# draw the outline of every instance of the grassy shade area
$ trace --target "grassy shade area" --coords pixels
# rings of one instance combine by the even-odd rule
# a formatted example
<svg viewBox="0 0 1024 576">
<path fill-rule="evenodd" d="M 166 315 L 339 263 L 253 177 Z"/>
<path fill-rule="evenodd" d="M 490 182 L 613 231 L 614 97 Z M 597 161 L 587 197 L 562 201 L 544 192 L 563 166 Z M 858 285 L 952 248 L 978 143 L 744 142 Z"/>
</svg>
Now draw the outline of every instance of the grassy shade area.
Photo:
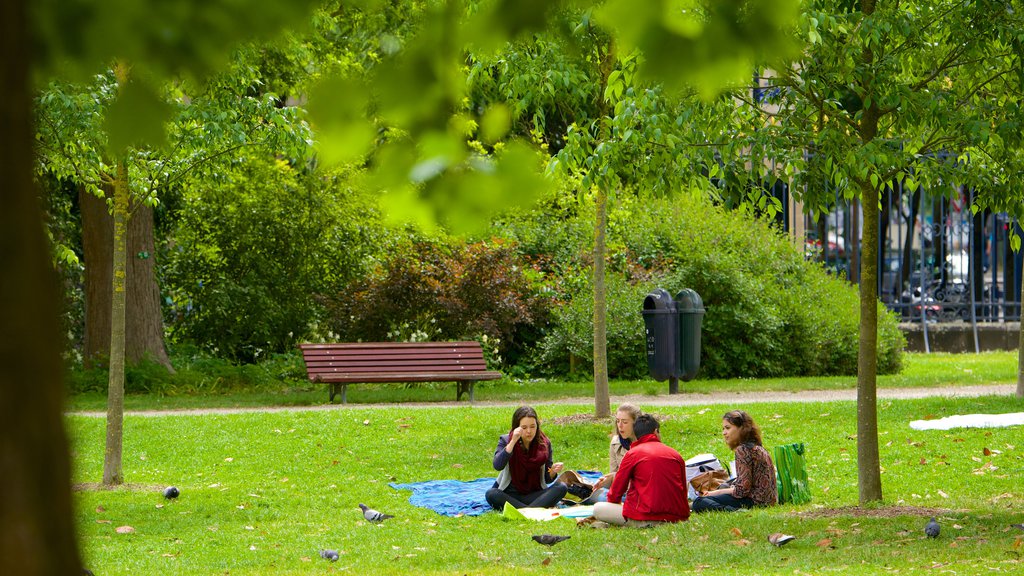
<svg viewBox="0 0 1024 576">
<path fill-rule="evenodd" d="M 1024 559 L 1020 532 L 1009 524 L 1024 521 L 1024 438 L 1021 427 L 916 432 L 907 425 L 911 420 L 965 413 L 1024 412 L 1024 400 L 1013 397 L 880 401 L 879 414 L 884 505 L 857 511 L 855 403 L 760 403 L 749 408 L 762 427 L 767 446 L 802 440 L 806 445 L 813 503 L 733 514 L 694 516 L 689 522 L 643 530 L 577 528 L 571 519 L 540 523 L 506 520 L 493 512 L 477 517 L 448 518 L 408 504 L 409 493 L 388 488 L 388 483 L 441 479 L 470 480 L 495 474 L 489 464 L 498 435 L 508 431 L 511 407 L 360 408 L 237 414 L 128 416 L 125 421 L 125 477 L 129 486 L 103 491 L 90 484 L 102 478 L 103 418 L 68 416 L 73 453 L 78 525 L 86 565 L 98 574 L 303 574 L 318 573 L 491 574 L 670 573 L 709 570 L 729 574 L 934 572 L 936 568 L 962 574 L 1020 571 Z M 609 421 L 593 421 L 590 405 L 537 404 L 544 430 L 552 439 L 556 459 L 575 469 L 606 469 Z M 708 452 L 730 459 L 719 434 L 721 413 L 734 406 L 657 407 L 664 441 L 688 456 Z M 397 517 L 380 525 L 365 523 L 357 506 L 363 502 Z M 535 544 L 529 536 L 542 533 L 570 534 L 573 538 L 550 549 Z M 939 540 L 925 539 L 921 528 L 933 512 L 944 526 Z M 784 548 L 774 548 L 765 538 L 774 531 L 798 537 Z M 331 564 L 317 555 L 321 547 L 340 551 L 340 561 Z M 164 500 L 160 491 L 171 484 L 182 491 L 177 500 Z"/>
<path fill-rule="evenodd" d="M 301 406 L 324 404 L 328 401 L 327 385 L 310 385 L 301 380 L 278 378 L 272 384 L 249 388 L 228 388 L 213 386 L 168 387 L 163 393 L 131 394 L 126 396 L 125 405 L 127 410 L 154 410 L 214 407 Z M 878 376 L 878 387 L 883 388 L 968 386 L 991 384 L 1009 384 L 1016 381 L 1017 358 L 1014 352 L 988 352 L 980 354 L 908 353 L 904 355 L 904 368 L 900 374 Z M 568 380 L 505 380 L 477 383 L 476 399 L 483 401 L 508 401 L 533 402 L 569 398 L 593 397 L 593 381 L 583 378 Z M 841 377 L 802 377 L 762 379 L 698 380 L 679 384 L 681 393 L 740 392 L 856 389 L 856 376 Z M 352 385 L 348 391 L 348 402 L 353 404 L 391 402 L 432 402 L 455 400 L 455 386 L 451 384 L 428 384 L 407 385 Z M 649 380 L 610 382 L 611 395 L 668 396 L 668 383 Z M 74 395 L 69 400 L 69 410 L 104 411 L 107 397 L 101 392 L 93 391 Z"/>
</svg>

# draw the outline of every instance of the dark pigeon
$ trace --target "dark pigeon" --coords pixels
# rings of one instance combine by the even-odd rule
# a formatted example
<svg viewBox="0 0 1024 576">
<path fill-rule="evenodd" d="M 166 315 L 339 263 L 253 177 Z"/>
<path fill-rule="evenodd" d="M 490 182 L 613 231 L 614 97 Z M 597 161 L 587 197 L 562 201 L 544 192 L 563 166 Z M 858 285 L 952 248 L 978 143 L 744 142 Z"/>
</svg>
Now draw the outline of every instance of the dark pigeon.
<svg viewBox="0 0 1024 576">
<path fill-rule="evenodd" d="M 932 517 L 928 523 L 925 526 L 924 530 L 926 535 L 930 538 L 937 538 L 940 533 L 940 526 L 935 517 Z"/>
<path fill-rule="evenodd" d="M 363 504 L 358 505 L 362 509 L 364 518 L 371 522 L 381 522 L 387 519 L 393 518 L 394 516 L 382 513 Z"/>
<path fill-rule="evenodd" d="M 339 554 L 337 551 L 328 549 L 323 549 L 319 551 L 321 557 L 332 562 L 336 562 L 339 558 Z"/>
<path fill-rule="evenodd" d="M 166 488 L 163 492 L 163 496 L 167 499 L 174 499 L 178 497 L 180 493 L 178 489 L 174 485 Z"/>
<path fill-rule="evenodd" d="M 535 541 L 541 544 L 548 546 L 552 546 L 562 541 L 570 539 L 570 536 L 566 536 L 546 534 L 540 535 L 533 535 L 532 538 Z"/>
<path fill-rule="evenodd" d="M 1020 523 L 1016 524 L 1011 524 L 1010 527 L 1019 529 L 1024 530 L 1024 523 Z"/>
</svg>

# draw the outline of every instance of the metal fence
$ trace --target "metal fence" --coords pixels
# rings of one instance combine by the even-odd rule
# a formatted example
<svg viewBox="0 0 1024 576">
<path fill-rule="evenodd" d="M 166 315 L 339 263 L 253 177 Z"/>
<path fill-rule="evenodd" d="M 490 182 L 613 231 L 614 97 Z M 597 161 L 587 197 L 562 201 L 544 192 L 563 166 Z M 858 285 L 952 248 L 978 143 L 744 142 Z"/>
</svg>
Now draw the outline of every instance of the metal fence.
<svg viewBox="0 0 1024 576">
<path fill-rule="evenodd" d="M 882 193 L 879 222 L 878 297 L 905 321 L 920 323 L 927 337 L 928 324 L 938 322 L 967 322 L 974 331 L 976 344 L 979 323 L 1019 321 L 1021 317 L 1021 254 L 1012 252 L 1009 239 L 1011 227 L 1018 226 L 1006 214 L 984 211 L 974 215 L 970 209 L 973 199 L 973 190 L 961 188 L 958 195 L 951 199 L 919 188 L 912 192 L 898 184 Z M 807 256 L 821 261 L 825 268 L 858 282 L 862 220 L 859 203 L 848 201 L 837 195 L 834 210 L 815 219 L 813 214 L 805 214 L 800 205 L 792 200 L 786 184 L 779 184 L 769 191 L 787 208 L 776 217 L 781 227 L 799 237 L 803 234 Z"/>
</svg>

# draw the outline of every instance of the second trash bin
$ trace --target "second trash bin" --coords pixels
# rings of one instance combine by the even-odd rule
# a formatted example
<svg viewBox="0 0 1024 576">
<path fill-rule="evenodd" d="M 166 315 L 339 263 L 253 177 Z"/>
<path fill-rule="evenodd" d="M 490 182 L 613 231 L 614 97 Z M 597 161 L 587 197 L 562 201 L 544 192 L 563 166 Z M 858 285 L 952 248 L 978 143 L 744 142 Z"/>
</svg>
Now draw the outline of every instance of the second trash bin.
<svg viewBox="0 0 1024 576">
<path fill-rule="evenodd" d="M 678 377 L 685 381 L 690 381 L 695 377 L 700 367 L 701 345 L 701 330 L 702 318 L 705 312 L 702 300 L 698 293 L 691 289 L 683 289 L 675 296 L 675 305 L 678 318 L 678 348 L 677 355 L 679 372 Z"/>
</svg>

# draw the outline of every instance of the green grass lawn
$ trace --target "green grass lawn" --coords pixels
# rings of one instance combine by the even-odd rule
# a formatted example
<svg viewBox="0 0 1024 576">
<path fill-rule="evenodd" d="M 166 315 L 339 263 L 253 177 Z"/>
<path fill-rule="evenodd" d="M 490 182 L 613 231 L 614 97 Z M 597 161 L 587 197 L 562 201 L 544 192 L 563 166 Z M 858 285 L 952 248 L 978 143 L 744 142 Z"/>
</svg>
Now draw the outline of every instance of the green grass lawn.
<svg viewBox="0 0 1024 576">
<path fill-rule="evenodd" d="M 128 487 L 109 491 L 87 488 L 76 492 L 77 522 L 86 565 L 101 575 L 292 574 L 587 574 L 708 572 L 729 574 L 860 573 L 904 572 L 974 574 L 1021 573 L 1024 532 L 1008 527 L 1024 520 L 1024 428 L 913 431 L 908 421 L 964 413 L 1024 412 L 1024 401 L 1013 397 L 976 398 L 880 401 L 879 418 L 884 504 L 863 514 L 848 508 L 857 504 L 855 403 L 765 403 L 749 407 L 763 429 L 766 445 L 805 441 L 814 502 L 746 513 L 696 516 L 685 523 L 644 530 L 576 528 L 570 519 L 543 523 L 508 521 L 493 512 L 477 517 L 448 518 L 408 504 L 409 493 L 389 488 L 389 482 L 492 477 L 490 462 L 497 436 L 507 431 L 512 409 L 491 407 L 353 408 L 322 411 L 201 415 L 128 416 L 125 420 L 124 471 Z M 591 413 L 592 406 L 537 403 L 543 429 L 552 438 L 556 459 L 575 469 L 605 469 L 610 423 L 569 416 Z M 721 413 L 734 406 L 658 407 L 664 440 L 686 456 L 707 452 L 729 459 L 719 435 Z M 104 419 L 72 415 L 67 418 L 72 445 L 75 483 L 98 482 L 102 474 Z M 378 526 L 365 523 L 356 504 L 363 502 L 397 517 Z M 928 509 L 936 509 L 944 530 L 937 541 L 924 538 L 922 531 Z M 573 538 L 550 549 L 531 542 L 530 534 L 563 533 Z M 772 548 L 765 537 L 776 530 L 798 537 L 785 548 Z M 316 555 L 320 547 L 341 551 L 340 561 L 331 564 Z M 180 499 L 165 502 L 159 491 L 171 484 L 181 489 Z"/>
<path fill-rule="evenodd" d="M 1015 352 L 988 352 L 980 354 L 910 353 L 904 354 L 904 368 L 900 374 L 878 376 L 879 388 L 966 386 L 990 384 L 1008 384 L 1016 382 L 1017 356 Z M 328 401 L 327 386 L 292 380 L 282 381 L 276 386 L 250 390 L 221 391 L 211 385 L 214 392 L 202 393 L 130 394 L 125 397 L 126 410 L 149 410 L 217 407 L 302 406 L 324 404 Z M 565 398 L 593 397 L 593 382 L 585 378 L 576 380 L 552 380 L 518 381 L 509 379 L 493 382 L 481 382 L 476 385 L 476 400 L 538 402 Z M 856 376 L 840 377 L 796 377 L 765 379 L 697 380 L 680 384 L 681 393 L 704 393 L 718 391 L 753 392 L 772 390 L 814 390 L 855 389 Z M 417 384 L 408 386 L 384 384 L 380 385 L 352 385 L 348 391 L 348 402 L 352 404 L 391 402 L 434 402 L 455 400 L 454 384 Z M 668 383 L 650 380 L 635 381 L 611 381 L 610 386 L 611 395 L 668 395 Z M 69 410 L 105 411 L 107 398 L 104 393 L 93 392 L 75 395 L 69 399 Z"/>
</svg>

